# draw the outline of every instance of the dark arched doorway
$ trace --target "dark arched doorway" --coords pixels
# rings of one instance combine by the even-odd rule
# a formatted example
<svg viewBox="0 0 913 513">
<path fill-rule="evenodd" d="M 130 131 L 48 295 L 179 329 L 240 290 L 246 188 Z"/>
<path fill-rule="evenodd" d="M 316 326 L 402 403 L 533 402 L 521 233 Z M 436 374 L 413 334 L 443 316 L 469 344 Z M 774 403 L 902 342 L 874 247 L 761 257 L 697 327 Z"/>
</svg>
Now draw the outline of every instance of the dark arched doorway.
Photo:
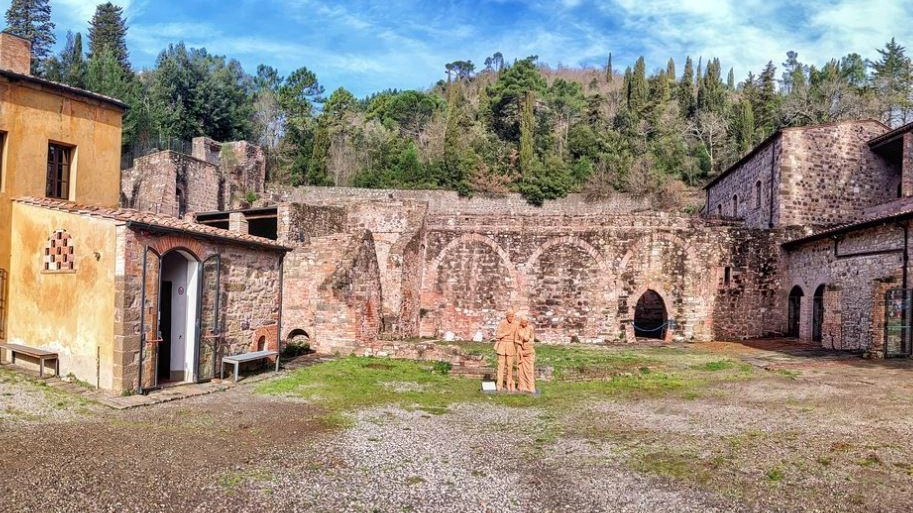
<svg viewBox="0 0 913 513">
<path fill-rule="evenodd" d="M 801 288 L 797 285 L 792 288 L 789 294 L 788 303 L 788 325 L 787 336 L 799 338 L 801 308 L 801 300 L 804 294 Z"/>
<path fill-rule="evenodd" d="M 824 308 L 823 297 L 826 285 L 822 284 L 815 291 L 813 297 L 812 328 L 812 335 L 813 341 L 820 342 L 822 339 L 822 331 L 824 316 Z"/>
<path fill-rule="evenodd" d="M 664 339 L 666 331 L 667 311 L 663 299 L 658 293 L 652 290 L 647 290 L 638 300 L 635 310 L 634 319 L 635 337 Z"/>
</svg>

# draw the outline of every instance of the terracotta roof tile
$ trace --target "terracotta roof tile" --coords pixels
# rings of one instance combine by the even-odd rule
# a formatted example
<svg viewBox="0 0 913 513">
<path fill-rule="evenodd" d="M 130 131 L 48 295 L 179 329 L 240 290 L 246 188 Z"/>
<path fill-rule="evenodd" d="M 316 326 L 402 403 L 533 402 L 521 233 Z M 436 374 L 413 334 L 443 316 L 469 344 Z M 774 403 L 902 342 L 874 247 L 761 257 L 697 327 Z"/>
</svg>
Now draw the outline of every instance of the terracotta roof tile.
<svg viewBox="0 0 913 513">
<path fill-rule="evenodd" d="M 106 219 L 127 223 L 137 223 L 146 225 L 152 229 L 158 228 L 185 232 L 190 236 L 201 236 L 272 248 L 278 250 L 290 250 L 292 249 L 274 240 L 230 231 L 177 218 L 172 216 L 123 208 L 111 208 L 92 205 L 86 205 L 58 199 L 31 197 L 20 197 L 13 200 L 18 203 L 80 215 Z"/>
</svg>

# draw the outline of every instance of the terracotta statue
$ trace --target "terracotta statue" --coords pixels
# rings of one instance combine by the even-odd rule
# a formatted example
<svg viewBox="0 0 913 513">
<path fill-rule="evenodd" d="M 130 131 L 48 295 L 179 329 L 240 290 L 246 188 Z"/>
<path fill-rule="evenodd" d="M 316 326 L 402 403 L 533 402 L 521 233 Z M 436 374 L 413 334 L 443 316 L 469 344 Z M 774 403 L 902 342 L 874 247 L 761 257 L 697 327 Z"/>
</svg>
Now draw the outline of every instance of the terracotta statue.
<svg viewBox="0 0 913 513">
<path fill-rule="evenodd" d="M 518 325 L 515 319 L 515 315 L 512 309 L 508 309 L 503 320 L 498 325 L 495 335 L 495 343 L 494 348 L 497 355 L 497 377 L 496 386 L 497 390 L 503 390 L 514 391 L 515 387 L 515 383 L 513 377 L 513 370 L 514 358 L 516 354 L 516 336 Z"/>
<path fill-rule="evenodd" d="M 517 331 L 518 377 L 518 389 L 523 392 L 531 393 L 535 393 L 534 372 L 535 356 L 533 328 L 526 317 L 521 317 Z"/>
</svg>

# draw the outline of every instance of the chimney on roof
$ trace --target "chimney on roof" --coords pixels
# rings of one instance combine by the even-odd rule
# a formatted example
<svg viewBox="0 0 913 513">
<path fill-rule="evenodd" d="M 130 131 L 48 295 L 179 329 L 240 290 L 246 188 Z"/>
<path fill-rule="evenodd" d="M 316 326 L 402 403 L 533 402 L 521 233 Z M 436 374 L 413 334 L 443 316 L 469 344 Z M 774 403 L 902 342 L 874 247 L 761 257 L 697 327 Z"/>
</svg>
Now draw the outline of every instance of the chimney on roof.
<svg viewBox="0 0 913 513">
<path fill-rule="evenodd" d="M 29 75 L 31 68 L 31 42 L 27 39 L 15 35 L 7 32 L 0 32 L 0 68 L 5 70 L 24 75 Z"/>
</svg>

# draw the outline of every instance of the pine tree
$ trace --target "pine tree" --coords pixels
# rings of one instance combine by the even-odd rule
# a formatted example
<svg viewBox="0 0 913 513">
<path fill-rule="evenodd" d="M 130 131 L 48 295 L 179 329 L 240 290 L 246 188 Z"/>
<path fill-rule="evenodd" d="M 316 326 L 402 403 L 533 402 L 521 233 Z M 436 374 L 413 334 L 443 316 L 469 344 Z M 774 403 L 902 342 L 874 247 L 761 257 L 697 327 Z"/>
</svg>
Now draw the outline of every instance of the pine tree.
<svg viewBox="0 0 913 513">
<path fill-rule="evenodd" d="M 910 58 L 906 55 L 904 47 L 896 43 L 893 37 L 886 45 L 884 49 L 877 50 L 881 57 L 879 61 L 870 63 L 874 71 L 873 78 L 876 88 L 884 102 L 884 116 L 890 124 L 897 125 L 908 122 L 913 112 L 913 72 L 913 65 Z"/>
<path fill-rule="evenodd" d="M 99 4 L 89 24 L 89 57 L 105 49 L 110 50 L 124 70 L 129 71 L 130 67 L 126 42 L 127 25 L 123 15 L 123 8 L 108 2 L 103 4 Z"/>
<path fill-rule="evenodd" d="M 5 30 L 13 34 L 31 41 L 31 51 L 32 55 L 31 70 L 33 74 L 44 76 L 44 65 L 51 54 L 51 50 L 56 41 L 54 34 L 55 25 L 51 20 L 51 8 L 48 0 L 12 0 L 11 4 L 6 13 L 7 26 Z"/>
<path fill-rule="evenodd" d="M 80 33 L 73 34 L 72 32 L 68 32 L 66 45 L 58 57 L 52 57 L 47 61 L 46 70 L 46 77 L 50 80 L 70 85 L 74 87 L 85 88 L 86 75 L 87 71 L 87 64 L 84 58 L 82 47 L 82 37 Z"/>
<path fill-rule="evenodd" d="M 674 59 L 670 57 L 667 63 L 666 74 L 667 78 L 671 81 L 675 81 L 676 77 L 676 69 Z"/>
</svg>

